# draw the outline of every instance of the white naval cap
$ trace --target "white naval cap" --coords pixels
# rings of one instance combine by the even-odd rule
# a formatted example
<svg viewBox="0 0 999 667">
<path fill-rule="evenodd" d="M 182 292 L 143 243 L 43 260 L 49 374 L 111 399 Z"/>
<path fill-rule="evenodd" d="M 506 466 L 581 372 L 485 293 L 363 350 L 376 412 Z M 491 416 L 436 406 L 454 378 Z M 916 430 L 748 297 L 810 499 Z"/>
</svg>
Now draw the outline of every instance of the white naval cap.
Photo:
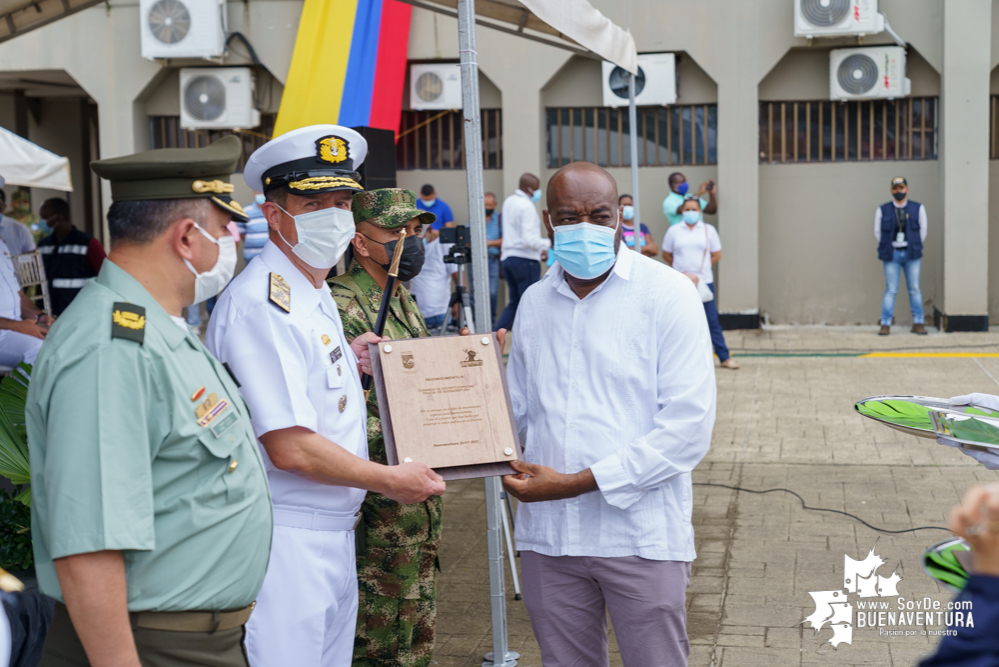
<svg viewBox="0 0 999 667">
<path fill-rule="evenodd" d="M 342 190 L 363 191 L 356 169 L 363 163 L 367 153 L 367 140 L 353 129 L 336 125 L 324 124 L 304 127 L 286 133 L 267 142 L 253 153 L 247 161 L 244 171 L 244 180 L 251 190 L 265 193 L 280 186 L 292 194 L 305 195 Z"/>
</svg>

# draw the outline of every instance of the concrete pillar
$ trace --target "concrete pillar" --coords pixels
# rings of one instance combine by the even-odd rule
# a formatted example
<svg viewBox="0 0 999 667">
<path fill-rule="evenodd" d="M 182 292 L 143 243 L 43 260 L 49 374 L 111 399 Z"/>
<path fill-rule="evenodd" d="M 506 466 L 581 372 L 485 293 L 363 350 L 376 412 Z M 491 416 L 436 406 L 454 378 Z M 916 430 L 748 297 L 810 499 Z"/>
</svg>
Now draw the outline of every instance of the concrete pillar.
<svg viewBox="0 0 999 667">
<path fill-rule="evenodd" d="M 718 163 L 719 231 L 724 251 L 724 260 L 719 270 L 718 287 L 718 308 L 725 328 L 757 328 L 759 324 L 759 229 L 758 80 L 758 35 L 748 26 L 756 25 L 758 8 L 754 1 L 730 5 L 729 10 L 738 15 L 717 25 L 727 34 L 714 41 L 715 46 L 724 51 L 724 66 L 710 68 L 718 86 Z"/>
<path fill-rule="evenodd" d="M 944 243 L 943 285 L 941 302 L 937 308 L 941 326 L 947 331 L 983 331 L 988 329 L 988 216 L 989 160 L 988 154 L 991 47 L 991 0 L 947 0 L 943 4 L 943 71 L 941 80 L 940 149 L 944 210 L 939 213 L 943 224 L 931 225 L 929 241 Z"/>
</svg>

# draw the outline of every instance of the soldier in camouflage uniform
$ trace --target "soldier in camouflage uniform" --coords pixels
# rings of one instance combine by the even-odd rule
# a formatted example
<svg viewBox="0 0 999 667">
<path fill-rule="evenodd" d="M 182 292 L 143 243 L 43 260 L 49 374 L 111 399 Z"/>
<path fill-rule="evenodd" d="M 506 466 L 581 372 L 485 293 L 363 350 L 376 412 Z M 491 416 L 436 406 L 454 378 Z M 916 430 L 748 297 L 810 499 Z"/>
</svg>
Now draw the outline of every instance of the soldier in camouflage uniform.
<svg viewBox="0 0 999 667">
<path fill-rule="evenodd" d="M 380 494 L 369 492 L 361 508 L 362 520 L 356 529 L 359 605 L 352 667 L 427 667 L 431 662 L 435 632 L 436 606 L 436 575 L 442 523 L 442 499 L 437 495 L 420 504 L 402 505 Z M 383 189 L 355 194 L 352 208 L 357 232 L 353 241 L 354 257 L 347 274 L 329 280 L 348 341 L 373 329 L 381 304 L 391 254 L 384 246 L 397 238 L 399 229 L 406 228 L 408 238 L 422 235 L 422 226 L 433 223 L 435 215 L 417 209 L 415 193 L 400 189 Z M 406 288 L 399 284 L 382 335 L 390 340 L 429 336 L 417 304 Z M 376 393 L 371 391 L 367 400 L 367 433 L 370 460 L 387 464 Z"/>
</svg>

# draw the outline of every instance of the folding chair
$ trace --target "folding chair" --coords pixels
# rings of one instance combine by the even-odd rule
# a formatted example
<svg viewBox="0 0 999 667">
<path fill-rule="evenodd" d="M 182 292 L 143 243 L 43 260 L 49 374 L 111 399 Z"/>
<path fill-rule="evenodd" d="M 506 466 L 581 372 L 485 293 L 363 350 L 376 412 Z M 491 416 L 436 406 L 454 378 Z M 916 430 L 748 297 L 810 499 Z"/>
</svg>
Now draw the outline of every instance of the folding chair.
<svg viewBox="0 0 999 667">
<path fill-rule="evenodd" d="M 16 276 L 21 287 L 33 302 L 41 301 L 43 310 L 51 315 L 51 303 L 48 284 L 42 259 L 38 250 L 13 256 L 12 259 Z M 40 288 L 35 294 L 28 294 L 27 288 L 36 286 Z"/>
</svg>

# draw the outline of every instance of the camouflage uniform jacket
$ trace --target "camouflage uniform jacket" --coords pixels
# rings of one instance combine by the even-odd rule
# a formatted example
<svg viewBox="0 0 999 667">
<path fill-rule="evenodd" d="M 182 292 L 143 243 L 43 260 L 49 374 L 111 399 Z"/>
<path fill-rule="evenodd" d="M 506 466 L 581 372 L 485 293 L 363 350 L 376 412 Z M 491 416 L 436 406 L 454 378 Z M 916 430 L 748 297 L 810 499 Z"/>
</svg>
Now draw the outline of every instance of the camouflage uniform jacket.
<svg viewBox="0 0 999 667">
<path fill-rule="evenodd" d="M 402 505 L 380 494 L 369 492 L 362 506 L 362 521 L 357 538 L 364 544 L 359 545 L 358 575 L 361 591 L 385 597 L 413 599 L 424 597 L 434 589 L 433 566 L 428 574 L 418 561 L 432 551 L 434 564 L 440 542 L 442 519 L 442 499 L 436 496 L 420 504 Z M 333 278 L 330 283 L 348 341 L 373 328 L 380 308 L 383 290 L 367 272 L 354 260 L 347 274 Z M 430 336 L 414 299 L 400 284 L 382 335 L 393 340 Z M 387 464 L 376 393 L 373 389 L 368 398 L 367 434 L 370 460 Z M 409 556 L 399 551 L 410 551 Z"/>
</svg>

